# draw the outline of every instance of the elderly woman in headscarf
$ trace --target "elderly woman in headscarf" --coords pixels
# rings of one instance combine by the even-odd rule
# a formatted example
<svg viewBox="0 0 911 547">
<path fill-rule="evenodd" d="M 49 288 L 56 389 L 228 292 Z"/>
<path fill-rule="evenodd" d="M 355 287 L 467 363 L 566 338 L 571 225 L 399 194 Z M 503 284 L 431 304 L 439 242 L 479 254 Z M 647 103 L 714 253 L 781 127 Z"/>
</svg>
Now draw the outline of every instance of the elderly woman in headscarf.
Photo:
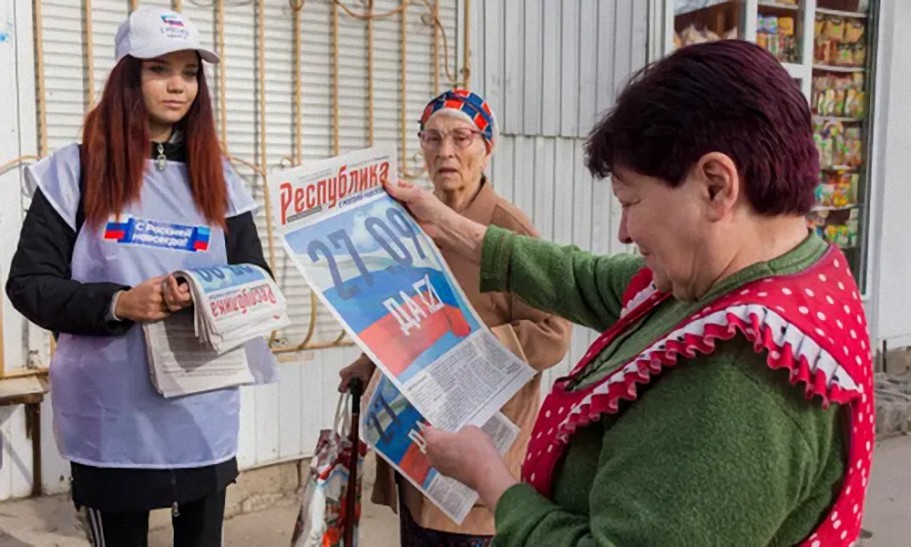
<svg viewBox="0 0 911 547">
<path fill-rule="evenodd" d="M 445 92 L 428 103 L 420 120 L 420 143 L 435 195 L 448 210 L 482 226 L 495 226 L 509 233 L 537 237 L 537 232 L 524 213 L 497 194 L 484 172 L 489 163 L 497 138 L 497 126 L 490 106 L 478 95 L 462 88 Z M 443 255 L 457 281 L 484 322 L 503 343 L 537 370 L 542 371 L 557 364 L 565 356 L 572 328 L 568 321 L 535 309 L 516 296 L 501 292 L 479 293 L 480 266 L 452 249 L 443 249 Z M 391 467 L 378 459 L 374 501 L 399 509 L 402 546 L 480 546 L 488 544 L 494 532 L 493 517 L 488 508 L 479 505 L 473 508 L 461 525 L 456 525 L 402 477 L 396 477 Z M 502 412 L 520 428 L 519 437 L 505 456 L 505 464 L 513 473 L 517 473 L 525 453 L 534 419 L 540 403 L 540 373 L 503 407 Z M 345 390 L 351 378 L 356 377 L 365 382 L 375 373 L 375 365 L 364 355 L 341 371 L 341 390 Z"/>
<path fill-rule="evenodd" d="M 819 170 L 809 107 L 796 82 L 772 55 L 747 41 L 723 41 L 686 47 L 638 73 L 592 132 L 587 145 L 587 166 L 597 176 L 611 175 L 611 189 L 622 206 L 619 240 L 638 246 L 641 255 L 597 256 L 475 223 L 453 213 L 426 192 L 402 182 L 386 189 L 404 203 L 442 247 L 480 265 L 480 290 L 508 291 L 535 306 L 603 332 L 568 377 L 559 379 L 538 414 L 520 480 L 499 457 L 489 438 L 477 427 L 454 433 L 431 429 L 425 433 L 428 458 L 438 470 L 477 490 L 483 503 L 495 511 L 495 546 L 753 545 L 849 546 L 859 535 L 874 439 L 871 351 L 862 302 L 843 253 L 808 230 L 805 217 L 813 205 Z"/>
</svg>

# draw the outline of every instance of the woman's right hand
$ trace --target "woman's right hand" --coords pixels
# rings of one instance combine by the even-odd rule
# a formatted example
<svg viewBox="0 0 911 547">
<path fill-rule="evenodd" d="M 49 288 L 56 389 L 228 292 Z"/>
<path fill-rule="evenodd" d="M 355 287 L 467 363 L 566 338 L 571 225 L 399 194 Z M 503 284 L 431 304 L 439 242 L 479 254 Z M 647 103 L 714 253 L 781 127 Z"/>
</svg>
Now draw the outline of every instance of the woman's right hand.
<svg viewBox="0 0 911 547">
<path fill-rule="evenodd" d="M 365 388 L 369 382 L 376 368 L 373 362 L 366 357 L 362 355 L 352 363 L 344 368 L 339 373 L 341 380 L 338 390 L 343 393 L 347 391 L 353 378 L 359 379 L 361 383 L 361 389 Z"/>
<path fill-rule="evenodd" d="M 170 313 L 165 302 L 163 291 L 163 281 L 169 276 L 160 276 L 147 279 L 134 287 L 121 293 L 117 299 L 114 314 L 121 319 L 142 322 L 156 321 L 168 317 Z"/>
<path fill-rule="evenodd" d="M 400 180 L 396 183 L 390 183 L 385 186 L 386 191 L 394 198 L 403 203 L 428 235 L 435 240 L 445 235 L 446 229 L 452 223 L 461 217 L 431 193 L 406 181 Z"/>
<path fill-rule="evenodd" d="M 471 262 L 481 263 L 481 250 L 487 227 L 462 216 L 446 205 L 431 193 L 408 182 L 400 180 L 396 183 L 387 183 L 384 188 L 393 198 L 403 203 L 422 228 L 439 246 L 456 252 Z"/>
</svg>

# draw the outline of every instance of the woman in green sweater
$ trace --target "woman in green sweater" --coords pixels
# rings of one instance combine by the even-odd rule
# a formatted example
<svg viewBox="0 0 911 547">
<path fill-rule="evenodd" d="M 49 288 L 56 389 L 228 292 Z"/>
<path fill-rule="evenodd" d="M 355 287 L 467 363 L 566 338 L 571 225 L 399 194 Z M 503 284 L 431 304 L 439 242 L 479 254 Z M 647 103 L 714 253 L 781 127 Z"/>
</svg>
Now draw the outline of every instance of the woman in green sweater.
<svg viewBox="0 0 911 547">
<path fill-rule="evenodd" d="M 622 242 L 637 245 L 641 255 L 604 257 L 478 225 L 450 211 L 428 193 L 404 183 L 387 190 L 406 205 L 440 246 L 480 263 L 482 291 L 509 291 L 533 306 L 603 332 L 570 375 L 557 381 L 538 415 L 520 480 L 509 473 L 489 439 L 478 429 L 427 432 L 428 455 L 438 469 L 477 490 L 486 506 L 495 509 L 497 546 L 618 545 L 849 545 L 859 534 L 873 442 L 871 354 L 863 308 L 843 254 L 808 231 L 805 218 L 814 203 L 818 166 L 808 105 L 795 82 L 769 53 L 747 42 L 727 41 L 686 47 L 637 74 L 593 131 L 587 145 L 587 165 L 595 176 L 607 177 L 623 209 L 619 235 Z"/>
</svg>

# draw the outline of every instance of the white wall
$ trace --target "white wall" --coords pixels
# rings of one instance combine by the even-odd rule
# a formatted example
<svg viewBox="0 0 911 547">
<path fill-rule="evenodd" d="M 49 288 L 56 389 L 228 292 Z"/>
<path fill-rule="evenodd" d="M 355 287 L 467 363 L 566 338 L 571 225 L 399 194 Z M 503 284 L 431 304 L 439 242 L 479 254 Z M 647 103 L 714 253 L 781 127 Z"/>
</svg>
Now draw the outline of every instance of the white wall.
<svg viewBox="0 0 911 547">
<path fill-rule="evenodd" d="M 527 213 L 544 238 L 606 254 L 622 252 L 627 249 L 616 240 L 620 212 L 607 183 L 593 180 L 584 166 L 583 144 L 598 116 L 610 107 L 629 75 L 646 64 L 648 40 L 648 2 L 644 0 L 509 0 L 480 2 L 473 9 L 471 36 L 472 62 L 472 88 L 482 94 L 490 104 L 502 128 L 502 138 L 494 153 L 490 173 L 495 190 Z M 566 373 L 583 355 L 596 333 L 576 326 L 570 350 L 563 363 L 543 375 L 546 383 Z"/>
<path fill-rule="evenodd" d="M 28 94 L 21 94 L 17 86 L 17 74 L 32 75 L 32 66 L 21 66 L 20 62 L 24 53 L 29 52 L 32 38 L 29 7 L 16 0 L 0 0 L 0 105 L 0 164 L 24 154 L 34 153 L 34 127 L 22 128 L 20 121 L 24 119 L 34 126 L 33 105 Z M 26 439 L 25 414 L 23 407 L 1 407 L 0 415 L 0 499 L 27 495 L 31 492 L 32 469 L 32 456 L 31 443 Z M 22 206 L 19 190 L 19 172 L 15 169 L 0 175 L 0 280 L 5 281 L 7 269 L 15 249 L 15 239 L 12 234 L 17 233 L 22 213 Z M 24 323 L 3 295 L 2 300 L 2 332 L 3 360 L 7 371 L 21 368 L 27 358 Z"/>
<path fill-rule="evenodd" d="M 908 177 L 911 172 L 911 158 L 908 153 L 908 129 L 911 125 L 911 40 L 906 30 L 911 23 L 911 3 L 903 0 L 882 0 L 879 57 L 876 82 L 874 162 L 874 209 L 871 242 L 873 311 L 871 327 L 876 339 L 887 341 L 891 347 L 911 345 L 911 214 L 911 184 Z"/>
</svg>

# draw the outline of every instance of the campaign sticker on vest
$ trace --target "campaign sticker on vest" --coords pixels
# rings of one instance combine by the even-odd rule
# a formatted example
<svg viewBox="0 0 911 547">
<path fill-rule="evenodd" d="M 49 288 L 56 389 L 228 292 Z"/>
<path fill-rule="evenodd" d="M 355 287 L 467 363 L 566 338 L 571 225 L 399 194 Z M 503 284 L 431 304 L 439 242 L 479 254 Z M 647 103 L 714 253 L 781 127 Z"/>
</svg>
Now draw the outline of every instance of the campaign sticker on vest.
<svg viewBox="0 0 911 547">
<path fill-rule="evenodd" d="M 106 224 L 104 235 L 104 240 L 120 243 L 193 252 L 209 250 L 210 228 L 206 226 L 195 226 L 160 222 L 146 219 L 130 218 L 124 222 L 111 221 Z"/>
</svg>

